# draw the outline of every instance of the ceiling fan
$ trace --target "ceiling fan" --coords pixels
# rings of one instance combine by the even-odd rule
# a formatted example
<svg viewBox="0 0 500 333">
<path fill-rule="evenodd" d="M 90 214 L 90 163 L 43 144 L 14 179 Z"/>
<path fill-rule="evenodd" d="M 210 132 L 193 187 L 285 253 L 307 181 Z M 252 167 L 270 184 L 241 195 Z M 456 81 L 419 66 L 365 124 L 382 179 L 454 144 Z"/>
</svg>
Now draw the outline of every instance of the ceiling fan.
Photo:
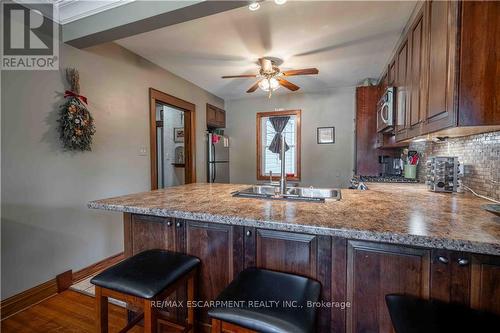
<svg viewBox="0 0 500 333">
<path fill-rule="evenodd" d="M 259 58 L 260 70 L 258 74 L 248 74 L 229 76 L 222 76 L 223 79 L 232 78 L 250 78 L 255 77 L 259 80 L 247 90 L 247 93 L 252 93 L 259 88 L 269 93 L 268 96 L 271 97 L 272 92 L 282 86 L 292 91 L 300 90 L 300 87 L 283 78 L 289 76 L 308 75 L 317 74 L 320 72 L 315 68 L 311 68 L 294 70 L 280 71 L 279 67 L 276 65 L 276 61 L 266 58 Z"/>
</svg>

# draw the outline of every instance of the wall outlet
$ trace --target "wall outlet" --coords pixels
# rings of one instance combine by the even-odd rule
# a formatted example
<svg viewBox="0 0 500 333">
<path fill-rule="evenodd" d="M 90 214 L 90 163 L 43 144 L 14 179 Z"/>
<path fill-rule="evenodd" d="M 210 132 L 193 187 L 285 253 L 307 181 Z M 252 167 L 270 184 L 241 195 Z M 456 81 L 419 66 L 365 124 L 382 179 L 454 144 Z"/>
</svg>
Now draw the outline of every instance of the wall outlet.
<svg viewBox="0 0 500 333">
<path fill-rule="evenodd" d="M 147 150 L 146 146 L 141 146 L 139 147 L 138 156 L 147 156 Z"/>
</svg>

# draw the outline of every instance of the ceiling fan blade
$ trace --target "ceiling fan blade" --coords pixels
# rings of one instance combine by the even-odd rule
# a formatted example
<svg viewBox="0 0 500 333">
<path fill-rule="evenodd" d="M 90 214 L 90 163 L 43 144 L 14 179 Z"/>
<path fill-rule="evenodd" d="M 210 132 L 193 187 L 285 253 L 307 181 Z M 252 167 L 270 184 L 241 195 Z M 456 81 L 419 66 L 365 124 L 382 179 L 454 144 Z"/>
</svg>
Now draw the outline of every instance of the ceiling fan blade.
<svg viewBox="0 0 500 333">
<path fill-rule="evenodd" d="M 249 93 L 251 93 L 257 90 L 259 84 L 261 80 L 258 80 L 255 84 L 250 87 L 246 92 Z"/>
<path fill-rule="evenodd" d="M 300 89 L 300 87 L 284 79 L 280 78 L 276 78 L 280 85 L 290 90 L 295 91 L 299 89 Z"/>
<path fill-rule="evenodd" d="M 223 76 L 220 78 L 224 79 L 229 78 L 245 78 L 256 77 L 256 74 L 244 74 L 242 75 L 227 76 Z"/>
<path fill-rule="evenodd" d="M 272 64 L 271 60 L 264 58 L 259 58 L 259 62 L 263 71 L 266 72 L 271 72 L 273 70 L 272 65 Z"/>
<path fill-rule="evenodd" d="M 290 70 L 282 72 L 284 76 L 288 76 L 305 75 L 318 74 L 319 72 L 320 71 L 316 68 L 305 68 L 307 69 Z"/>
</svg>

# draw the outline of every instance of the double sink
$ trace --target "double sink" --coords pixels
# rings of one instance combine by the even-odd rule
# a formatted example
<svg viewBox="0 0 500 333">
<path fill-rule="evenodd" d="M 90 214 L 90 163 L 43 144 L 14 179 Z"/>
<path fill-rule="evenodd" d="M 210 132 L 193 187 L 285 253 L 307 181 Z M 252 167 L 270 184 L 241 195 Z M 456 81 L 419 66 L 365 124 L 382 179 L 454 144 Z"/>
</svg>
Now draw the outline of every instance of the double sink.
<svg viewBox="0 0 500 333">
<path fill-rule="evenodd" d="M 254 185 L 243 190 L 234 192 L 232 196 L 245 197 L 249 197 L 271 199 L 294 200 L 323 202 L 327 199 L 337 201 L 341 199 L 341 194 L 340 189 L 326 188 L 302 187 L 287 187 L 284 194 L 280 193 L 279 187 L 271 185 Z"/>
</svg>

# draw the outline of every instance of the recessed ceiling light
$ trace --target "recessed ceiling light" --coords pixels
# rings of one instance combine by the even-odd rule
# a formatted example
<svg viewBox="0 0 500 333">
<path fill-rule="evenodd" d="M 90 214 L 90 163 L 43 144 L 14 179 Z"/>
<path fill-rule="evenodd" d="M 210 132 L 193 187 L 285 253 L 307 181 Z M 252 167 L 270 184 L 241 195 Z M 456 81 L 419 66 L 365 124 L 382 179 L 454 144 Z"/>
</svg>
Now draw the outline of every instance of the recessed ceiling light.
<svg viewBox="0 0 500 333">
<path fill-rule="evenodd" d="M 288 1 L 286 0 L 274 0 L 274 2 L 278 5 L 282 5 L 286 3 Z"/>
<path fill-rule="evenodd" d="M 260 8 L 260 4 L 259 3 L 255 1 L 256 2 L 252 2 L 249 6 L 249 8 L 248 6 L 249 10 L 254 11 L 258 10 Z"/>
</svg>

